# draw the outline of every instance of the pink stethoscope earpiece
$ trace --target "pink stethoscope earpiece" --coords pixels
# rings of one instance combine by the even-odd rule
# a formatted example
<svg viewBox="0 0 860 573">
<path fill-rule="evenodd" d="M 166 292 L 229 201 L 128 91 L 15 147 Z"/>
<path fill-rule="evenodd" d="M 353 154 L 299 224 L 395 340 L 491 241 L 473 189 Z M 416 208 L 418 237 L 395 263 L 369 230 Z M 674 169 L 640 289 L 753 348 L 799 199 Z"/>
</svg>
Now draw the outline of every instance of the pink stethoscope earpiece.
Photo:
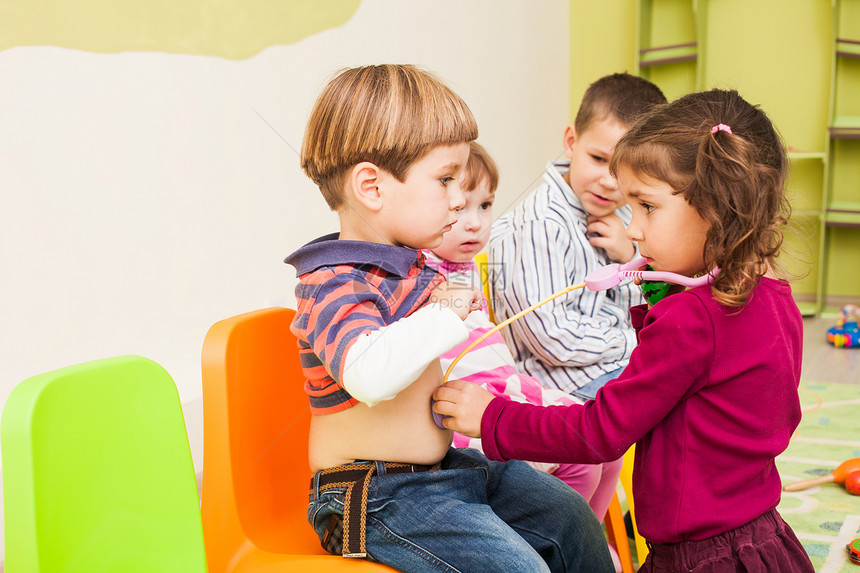
<svg viewBox="0 0 860 573">
<path fill-rule="evenodd" d="M 703 276 L 693 278 L 670 272 L 637 270 L 648 264 L 643 256 L 624 264 L 613 263 L 595 270 L 585 278 L 585 285 L 589 290 L 598 291 L 608 289 L 620 284 L 622 280 L 629 278 L 650 281 L 662 281 L 689 287 L 695 287 L 713 283 L 714 279 L 719 272 L 718 267 Z"/>
</svg>

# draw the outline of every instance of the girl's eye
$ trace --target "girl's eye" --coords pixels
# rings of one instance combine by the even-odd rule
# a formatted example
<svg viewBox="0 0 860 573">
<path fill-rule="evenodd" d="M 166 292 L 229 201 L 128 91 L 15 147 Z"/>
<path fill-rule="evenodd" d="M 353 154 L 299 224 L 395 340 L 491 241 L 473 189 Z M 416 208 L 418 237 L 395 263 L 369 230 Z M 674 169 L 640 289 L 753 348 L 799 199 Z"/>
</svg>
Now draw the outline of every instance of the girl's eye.
<svg viewBox="0 0 860 573">
<path fill-rule="evenodd" d="M 593 155 L 592 156 L 593 160 L 598 163 L 603 163 L 607 162 L 607 158 L 601 156 Z"/>
<path fill-rule="evenodd" d="M 450 182 L 454 180 L 454 178 L 449 176 L 444 177 L 440 178 L 440 182 L 444 188 L 445 185 L 446 187 L 449 182 Z"/>
<path fill-rule="evenodd" d="M 645 209 L 647 213 L 651 213 L 654 209 L 655 207 L 652 205 L 644 202 L 640 202 L 640 206 Z"/>
</svg>

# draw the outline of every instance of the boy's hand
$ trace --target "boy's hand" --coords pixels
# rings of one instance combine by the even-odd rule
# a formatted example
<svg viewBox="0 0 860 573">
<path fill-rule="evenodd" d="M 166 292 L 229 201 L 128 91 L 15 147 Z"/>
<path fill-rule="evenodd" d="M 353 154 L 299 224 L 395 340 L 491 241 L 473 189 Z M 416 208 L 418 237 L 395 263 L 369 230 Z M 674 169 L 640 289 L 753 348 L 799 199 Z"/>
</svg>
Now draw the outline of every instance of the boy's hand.
<svg viewBox="0 0 860 573">
<path fill-rule="evenodd" d="M 627 238 L 624 224 L 618 215 L 612 213 L 603 217 L 589 216 L 587 220 L 587 234 L 589 238 L 589 242 L 592 246 L 604 249 L 612 262 L 623 263 L 630 261 L 635 253 L 633 243 Z"/>
<path fill-rule="evenodd" d="M 481 309 L 482 297 L 482 291 L 470 285 L 448 281 L 446 281 L 435 288 L 432 292 L 429 301 L 431 303 L 439 303 L 455 312 L 461 319 L 465 320 L 469 313 L 473 311 Z"/>
<path fill-rule="evenodd" d="M 477 438 L 481 438 L 481 421 L 483 414 L 490 402 L 494 399 L 494 395 L 476 384 L 462 380 L 451 380 L 437 388 L 433 395 L 435 402 L 433 407 L 434 411 L 444 416 L 443 425 L 447 428 L 458 432 L 464 435 Z"/>
</svg>

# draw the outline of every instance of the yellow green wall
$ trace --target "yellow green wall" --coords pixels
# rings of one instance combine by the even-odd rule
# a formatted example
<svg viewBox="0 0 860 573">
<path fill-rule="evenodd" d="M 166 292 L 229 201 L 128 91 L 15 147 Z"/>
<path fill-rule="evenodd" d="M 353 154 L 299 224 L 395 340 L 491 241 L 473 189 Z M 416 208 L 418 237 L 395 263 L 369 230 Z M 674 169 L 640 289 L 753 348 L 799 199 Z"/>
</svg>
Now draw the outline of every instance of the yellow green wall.
<svg viewBox="0 0 860 573">
<path fill-rule="evenodd" d="M 669 65 L 650 75 L 670 99 L 696 88 L 695 66 L 702 66 L 701 89 L 717 87 L 737 89 L 748 100 L 763 107 L 792 149 L 822 153 L 826 146 L 831 77 L 833 26 L 831 2 L 802 0 L 696 0 L 697 15 L 707 23 L 699 30 L 700 52 L 699 62 Z M 575 113 L 580 97 L 590 82 L 605 74 L 620 71 L 636 72 L 637 12 L 638 0 L 608 0 L 598 3 L 581 0 L 571 0 L 571 118 Z M 793 160 L 789 187 L 796 215 L 787 239 L 789 248 L 781 260 L 793 273 L 809 273 L 795 281 L 794 290 L 801 298 L 814 296 L 818 285 L 819 231 L 816 209 L 820 211 L 825 163 L 819 158 Z M 830 234 L 827 292 L 837 298 L 860 298 L 860 229 L 835 229 Z M 686 15 L 663 18 L 673 25 L 652 30 L 659 44 L 692 40 L 692 0 L 660 0 L 661 10 L 686 10 Z M 850 192 L 855 201 L 860 200 L 860 171 L 846 172 L 842 169 L 834 196 Z M 840 34 L 860 40 L 860 20 L 848 14 Z M 860 80 L 859 72 L 852 85 L 845 82 L 842 90 L 852 89 L 847 99 L 860 105 L 860 90 L 854 88 Z"/>
<path fill-rule="evenodd" d="M 570 58 L 571 106 L 571 119 L 575 116 L 581 98 L 590 83 L 605 74 L 625 71 L 635 73 L 635 58 L 636 0 L 604 0 L 600 2 L 591 2 L 584 0 L 570 0 L 570 32 L 571 54 Z"/>
<path fill-rule="evenodd" d="M 324 7 L 316 0 L 250 0 L 242 2 L 239 11 L 234 0 L 107 0 L 5 0 L 0 11 L 0 50 L 16 46 L 37 46 L 48 45 L 99 53 L 113 53 L 131 51 L 149 51 L 216 56 L 231 59 L 246 59 L 273 45 L 294 43 L 312 34 L 341 25 L 352 17 L 361 0 L 326 0 Z"/>
</svg>

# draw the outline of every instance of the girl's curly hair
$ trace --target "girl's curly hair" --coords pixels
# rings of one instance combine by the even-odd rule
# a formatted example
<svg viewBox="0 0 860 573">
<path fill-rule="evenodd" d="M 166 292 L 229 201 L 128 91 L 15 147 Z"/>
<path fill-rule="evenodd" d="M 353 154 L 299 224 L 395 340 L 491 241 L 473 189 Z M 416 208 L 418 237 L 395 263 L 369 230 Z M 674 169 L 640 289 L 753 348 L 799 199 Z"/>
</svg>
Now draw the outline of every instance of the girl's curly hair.
<svg viewBox="0 0 860 573">
<path fill-rule="evenodd" d="M 735 91 L 715 89 L 686 95 L 670 103 L 658 106 L 637 121 L 618 143 L 610 162 L 610 170 L 614 175 L 622 164 L 636 175 L 664 182 L 689 203 L 710 226 L 704 246 L 704 259 L 708 267 L 718 266 L 721 270 L 712 287 L 715 298 L 723 304 L 732 307 L 742 306 L 761 275 L 777 268 L 775 260 L 783 244 L 783 227 L 787 224 L 790 208 L 784 190 L 787 168 L 787 159 L 783 142 L 766 114 L 758 107 L 748 103 Z"/>
</svg>

